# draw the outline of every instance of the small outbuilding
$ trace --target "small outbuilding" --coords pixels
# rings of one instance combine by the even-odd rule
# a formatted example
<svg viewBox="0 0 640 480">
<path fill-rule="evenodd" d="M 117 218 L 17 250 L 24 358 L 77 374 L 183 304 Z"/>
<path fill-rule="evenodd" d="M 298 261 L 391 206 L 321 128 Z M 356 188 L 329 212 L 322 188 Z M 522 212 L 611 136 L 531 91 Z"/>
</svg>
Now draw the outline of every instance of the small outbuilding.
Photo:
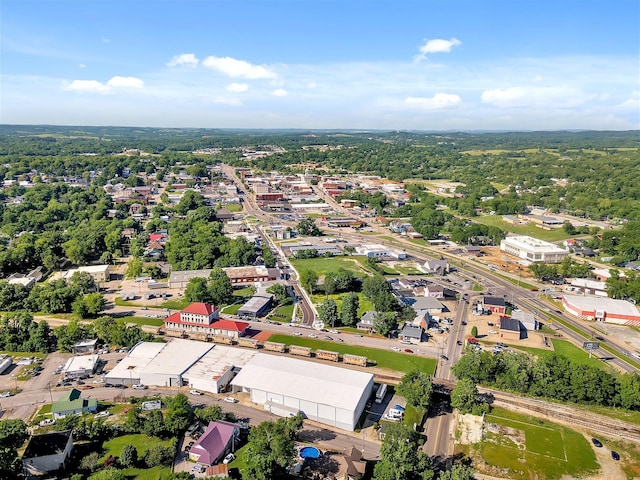
<svg viewBox="0 0 640 480">
<path fill-rule="evenodd" d="M 199 439 L 195 443 L 189 452 L 189 458 L 197 463 L 209 466 L 218 463 L 228 452 L 233 451 L 239 442 L 240 430 L 239 425 L 233 423 L 222 421 L 212 421 Z"/>
<path fill-rule="evenodd" d="M 88 353 L 93 353 L 96 349 L 98 340 L 96 339 L 90 340 L 84 339 L 72 346 L 72 354 L 77 355 Z"/>
<path fill-rule="evenodd" d="M 509 317 L 500 317 L 499 325 L 501 338 L 508 339 L 516 340 L 520 340 L 523 336 L 522 328 L 519 320 Z"/>
<path fill-rule="evenodd" d="M 97 409 L 97 401 L 95 398 L 89 399 L 85 399 L 81 398 L 81 392 L 76 389 L 72 389 L 64 394 L 60 399 L 54 402 L 51 407 L 51 411 L 54 419 L 62 418 L 71 414 L 82 414 L 86 412 L 95 412 Z"/>
</svg>

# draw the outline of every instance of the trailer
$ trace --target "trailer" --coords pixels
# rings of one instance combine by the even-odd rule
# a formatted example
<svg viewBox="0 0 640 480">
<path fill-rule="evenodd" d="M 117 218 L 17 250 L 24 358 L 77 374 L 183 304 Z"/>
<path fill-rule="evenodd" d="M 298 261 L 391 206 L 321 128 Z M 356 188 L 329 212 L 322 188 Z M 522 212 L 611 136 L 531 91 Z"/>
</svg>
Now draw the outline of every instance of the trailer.
<svg viewBox="0 0 640 480">
<path fill-rule="evenodd" d="M 13 363 L 13 358 L 7 355 L 3 355 L 1 356 L 0 357 L 0 373 L 4 373 Z"/>
<path fill-rule="evenodd" d="M 316 350 L 315 354 L 316 358 L 329 361 L 338 362 L 339 360 L 339 353 L 337 352 L 322 350 Z"/>
<path fill-rule="evenodd" d="M 265 342 L 264 343 L 264 350 L 269 351 L 284 353 L 286 350 L 286 345 L 283 343 L 271 342 L 267 341 Z"/>
<path fill-rule="evenodd" d="M 299 346 L 295 345 L 291 345 L 289 348 L 289 352 L 293 355 L 297 355 L 302 356 L 311 357 L 312 353 L 312 349 L 309 347 Z"/>
<path fill-rule="evenodd" d="M 251 338 L 239 338 L 238 341 L 238 345 L 244 347 L 257 349 L 259 348 L 259 344 L 258 340 Z"/>
<path fill-rule="evenodd" d="M 388 388 L 387 384 L 380 384 L 380 385 L 376 393 L 375 403 L 381 404 L 383 401 L 386 395 L 387 389 Z"/>
<path fill-rule="evenodd" d="M 367 357 L 350 354 L 345 353 L 344 355 L 343 353 L 343 363 L 348 364 L 366 367 L 368 363 L 368 361 Z"/>
<path fill-rule="evenodd" d="M 167 337 L 168 336 L 171 337 L 184 338 L 188 338 L 187 334 L 180 330 L 167 329 L 165 333 Z"/>
</svg>

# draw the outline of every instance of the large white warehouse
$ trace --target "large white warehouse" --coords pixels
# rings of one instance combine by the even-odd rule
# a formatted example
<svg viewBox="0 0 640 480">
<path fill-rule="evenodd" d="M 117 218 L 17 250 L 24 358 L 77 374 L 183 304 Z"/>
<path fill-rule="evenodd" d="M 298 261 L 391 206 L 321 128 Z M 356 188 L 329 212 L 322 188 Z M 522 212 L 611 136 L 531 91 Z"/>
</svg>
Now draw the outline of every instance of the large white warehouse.
<svg viewBox="0 0 640 480">
<path fill-rule="evenodd" d="M 367 401 L 373 390 L 373 374 L 297 359 L 257 353 L 242 369 L 231 383 L 235 391 L 250 392 L 252 402 L 263 405 L 265 409 L 279 416 L 291 416 L 301 412 L 307 418 L 346 430 L 353 431 L 366 406 Z"/>
<path fill-rule="evenodd" d="M 569 255 L 569 251 L 551 243 L 527 236 L 513 235 L 515 236 L 509 236 L 502 240 L 500 244 L 500 250 L 509 254 L 531 262 L 557 263 L 561 263 L 565 257 Z"/>
</svg>

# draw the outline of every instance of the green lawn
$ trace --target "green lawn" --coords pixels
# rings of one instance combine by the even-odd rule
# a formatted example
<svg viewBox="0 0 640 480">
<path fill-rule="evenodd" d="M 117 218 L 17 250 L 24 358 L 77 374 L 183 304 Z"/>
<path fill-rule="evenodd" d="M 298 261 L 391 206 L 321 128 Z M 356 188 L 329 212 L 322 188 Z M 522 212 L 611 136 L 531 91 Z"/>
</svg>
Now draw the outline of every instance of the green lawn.
<svg viewBox="0 0 640 480">
<path fill-rule="evenodd" d="M 277 307 L 273 309 L 269 316 L 270 320 L 281 322 L 290 322 L 292 318 L 294 309 L 294 305 L 290 303 L 289 305 L 285 305 Z"/>
<path fill-rule="evenodd" d="M 305 270 L 314 271 L 320 278 L 328 273 L 335 273 L 342 269 L 350 271 L 360 277 L 364 278 L 369 272 L 364 265 L 364 257 L 352 256 L 354 257 L 340 257 L 301 259 L 291 259 L 290 261 L 299 273 Z"/>
<path fill-rule="evenodd" d="M 233 213 L 237 212 L 241 212 L 243 208 L 242 205 L 238 204 L 228 204 L 224 207 L 230 212 L 234 212 Z"/>
<path fill-rule="evenodd" d="M 487 216 L 475 217 L 473 218 L 473 222 L 490 226 L 494 226 L 508 232 L 512 232 L 521 235 L 526 235 L 546 241 L 551 242 L 558 242 L 566 239 L 570 237 L 562 228 L 551 230 L 544 230 L 532 224 L 524 225 L 513 225 L 503 220 L 501 215 L 485 215 Z"/>
<path fill-rule="evenodd" d="M 599 467 L 592 447 L 582 434 L 565 427 L 533 417 L 497 408 L 485 418 L 486 425 L 497 425 L 486 429 L 486 439 L 475 452 L 483 459 L 476 458 L 474 463 L 500 470 L 503 477 L 516 480 L 534 478 L 559 479 L 564 476 L 581 477 L 596 472 Z"/>
<path fill-rule="evenodd" d="M 24 352 L 4 351 L 0 351 L 1 355 L 2 354 L 8 355 L 15 358 L 18 357 L 32 357 L 32 356 L 37 358 L 44 359 L 47 357 L 47 353 L 33 352 Z"/>
<path fill-rule="evenodd" d="M 375 308 L 372 301 L 367 298 L 364 294 L 358 292 L 359 302 L 358 316 L 361 317 L 364 313 L 368 311 L 375 310 Z M 340 311 L 341 306 L 343 299 L 348 293 L 346 291 L 345 293 L 341 293 L 329 295 L 328 297 L 333 299 L 335 301 L 339 311 Z M 328 298 L 323 294 L 315 294 L 311 296 L 312 302 L 318 306 L 324 302 Z"/>
<path fill-rule="evenodd" d="M 414 424 L 421 426 L 425 417 L 426 413 L 425 409 L 421 408 L 417 408 L 411 405 L 407 405 L 405 410 L 404 423 L 412 428 Z"/>
<path fill-rule="evenodd" d="M 181 310 L 187 307 L 190 303 L 185 297 L 175 299 L 167 300 L 158 306 L 162 308 L 167 308 L 173 310 Z"/>
<path fill-rule="evenodd" d="M 391 370 L 406 373 L 413 369 L 417 368 L 431 375 L 435 372 L 436 360 L 431 358 L 427 358 L 420 356 L 392 351 L 357 346 L 305 337 L 292 336 L 288 335 L 274 334 L 269 337 L 269 341 L 294 345 L 309 347 L 315 350 L 320 349 L 334 351 L 342 354 L 347 353 L 368 357 L 369 362 L 375 363 L 377 367 Z"/>
<path fill-rule="evenodd" d="M 239 302 L 234 304 L 226 306 L 221 309 L 221 313 L 231 315 L 236 315 L 239 309 L 243 306 L 244 302 Z"/>
<path fill-rule="evenodd" d="M 138 317 L 132 316 L 124 316 L 126 317 L 121 317 L 125 323 L 133 323 L 138 325 L 142 325 L 161 326 L 164 324 L 164 319 L 162 318 Z"/>
<path fill-rule="evenodd" d="M 138 452 L 138 457 L 142 458 L 150 448 L 160 445 L 169 446 L 173 443 L 174 439 L 164 440 L 157 437 L 151 437 L 145 434 L 133 434 L 113 438 L 103 444 L 104 460 L 111 454 L 115 457 L 119 457 L 125 444 L 131 444 L 135 446 Z"/>
<path fill-rule="evenodd" d="M 124 475 L 128 478 L 139 480 L 162 480 L 167 479 L 171 475 L 171 471 L 170 467 L 161 467 L 157 467 L 149 468 L 128 468 L 121 470 Z"/>
</svg>

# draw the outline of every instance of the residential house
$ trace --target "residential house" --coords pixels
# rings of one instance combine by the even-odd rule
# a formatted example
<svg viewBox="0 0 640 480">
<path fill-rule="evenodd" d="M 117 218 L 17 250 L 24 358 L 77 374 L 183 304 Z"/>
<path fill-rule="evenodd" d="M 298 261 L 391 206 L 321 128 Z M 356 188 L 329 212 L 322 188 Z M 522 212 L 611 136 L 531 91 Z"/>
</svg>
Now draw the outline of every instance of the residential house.
<svg viewBox="0 0 640 480">
<path fill-rule="evenodd" d="M 56 431 L 32 436 L 29 441 L 23 455 L 22 460 L 24 468 L 28 474 L 38 476 L 48 474 L 64 468 L 70 456 L 73 449 L 73 438 L 71 429 L 64 431 Z"/>
<path fill-rule="evenodd" d="M 71 414 L 82 414 L 88 412 L 92 413 L 96 411 L 97 407 L 97 402 L 96 398 L 86 399 L 81 398 L 81 392 L 76 389 L 72 389 L 64 394 L 60 399 L 54 402 L 51 407 L 51 411 L 54 419 L 62 418 Z"/>
<path fill-rule="evenodd" d="M 360 480 L 364 475 L 366 467 L 366 463 L 362 458 L 362 452 L 353 446 L 351 446 L 347 451 L 340 456 L 333 457 L 339 464 L 337 473 L 335 476 L 335 480 Z"/>
<path fill-rule="evenodd" d="M 421 343 L 423 334 L 423 328 L 417 325 L 410 323 L 405 323 L 401 332 L 400 337 L 402 341 L 408 341 L 412 343 Z"/>
<path fill-rule="evenodd" d="M 377 312 L 375 311 L 368 311 L 365 312 L 356 326 L 358 330 L 364 330 L 370 333 L 374 330 L 374 323 Z"/>
<path fill-rule="evenodd" d="M 444 298 L 445 294 L 445 290 L 443 286 L 441 285 L 434 284 L 430 284 L 424 287 L 424 296 L 426 296 L 434 298 Z"/>
<path fill-rule="evenodd" d="M 436 298 L 423 296 L 421 297 L 413 297 L 407 296 L 402 298 L 402 302 L 406 305 L 414 309 L 417 313 L 426 312 L 431 315 L 438 315 L 444 311 L 445 309 L 444 305 L 438 300 Z"/>
<path fill-rule="evenodd" d="M 195 443 L 189 452 L 189 458 L 197 463 L 205 465 L 212 465 L 220 462 L 227 453 L 234 450 L 239 440 L 240 433 L 240 429 L 239 425 L 223 421 L 212 421 L 199 439 Z"/>
</svg>

